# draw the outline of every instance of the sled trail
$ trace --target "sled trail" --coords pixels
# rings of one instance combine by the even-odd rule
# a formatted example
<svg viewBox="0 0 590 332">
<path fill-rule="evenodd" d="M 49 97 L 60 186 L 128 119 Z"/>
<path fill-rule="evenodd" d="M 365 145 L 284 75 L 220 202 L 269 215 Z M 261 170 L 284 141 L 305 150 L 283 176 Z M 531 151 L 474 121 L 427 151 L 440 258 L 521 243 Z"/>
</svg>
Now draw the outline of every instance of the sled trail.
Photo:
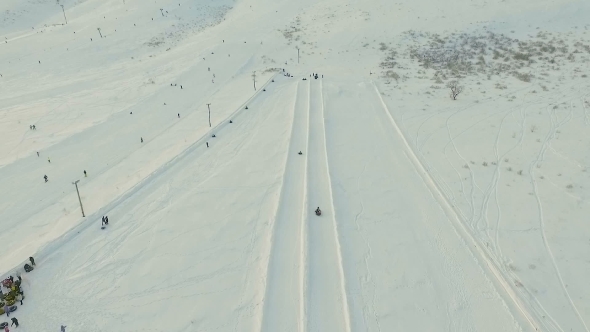
<svg viewBox="0 0 590 332">
<path fill-rule="evenodd" d="M 344 286 L 344 277 L 339 239 L 336 225 L 337 221 L 334 209 L 327 156 L 324 122 L 324 111 L 321 81 L 312 81 L 310 91 L 308 172 L 307 209 L 305 213 L 307 217 L 307 242 L 308 262 L 306 299 L 307 297 L 307 327 L 309 331 L 350 331 L 350 322 L 347 298 Z M 315 215 L 314 211 L 319 205 L 323 214 L 319 217 Z"/>
</svg>

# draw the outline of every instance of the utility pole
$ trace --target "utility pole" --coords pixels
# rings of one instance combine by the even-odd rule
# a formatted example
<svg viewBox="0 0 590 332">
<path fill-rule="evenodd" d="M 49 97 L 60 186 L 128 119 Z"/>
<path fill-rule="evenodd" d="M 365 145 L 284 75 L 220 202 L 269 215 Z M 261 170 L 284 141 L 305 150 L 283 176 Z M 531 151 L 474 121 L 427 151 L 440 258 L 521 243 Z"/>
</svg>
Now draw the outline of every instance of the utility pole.
<svg viewBox="0 0 590 332">
<path fill-rule="evenodd" d="M 253 77 L 254 87 L 255 92 L 256 90 L 256 71 L 254 71 L 252 77 Z"/>
<path fill-rule="evenodd" d="M 67 25 L 67 18 L 65 12 L 64 5 L 59 5 L 62 7 L 62 11 L 64 16 L 65 22 Z"/>
<path fill-rule="evenodd" d="M 207 106 L 208 106 L 209 114 L 209 124 L 211 128 L 211 114 L 210 105 L 212 104 L 208 103 Z"/>
<path fill-rule="evenodd" d="M 71 183 L 74 184 L 76 188 L 77 193 L 79 200 L 80 205 L 82 213 L 82 216 L 85 217 L 85 216 L 81 200 L 79 192 L 78 187 L 77 185 L 80 180 L 77 180 L 74 182 Z"/>
<path fill-rule="evenodd" d="M 103 38 L 102 34 L 101 33 L 101 28 L 97 28 L 97 29 L 99 33 L 101 38 Z"/>
<path fill-rule="evenodd" d="M 297 48 L 298 58 L 298 63 L 299 65 L 300 54 L 300 50 L 298 46 L 295 48 Z"/>
<path fill-rule="evenodd" d="M 163 9 L 161 8 L 160 10 L 163 17 L 164 17 L 163 13 Z"/>
</svg>

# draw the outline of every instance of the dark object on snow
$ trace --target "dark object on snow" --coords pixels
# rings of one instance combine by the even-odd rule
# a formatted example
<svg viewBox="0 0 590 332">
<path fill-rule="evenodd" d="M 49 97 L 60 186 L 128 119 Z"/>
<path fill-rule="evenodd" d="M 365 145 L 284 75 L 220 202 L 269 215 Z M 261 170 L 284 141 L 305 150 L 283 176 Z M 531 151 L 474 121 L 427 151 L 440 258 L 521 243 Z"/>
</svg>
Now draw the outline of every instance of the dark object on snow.
<svg viewBox="0 0 590 332">
<path fill-rule="evenodd" d="M 211 136 L 214 138 L 217 136 L 214 134 Z"/>
<path fill-rule="evenodd" d="M 263 89 L 263 91 L 266 91 L 266 89 Z"/>
<path fill-rule="evenodd" d="M 85 177 L 87 177 L 87 173 L 85 169 L 83 172 Z"/>
<path fill-rule="evenodd" d="M 45 182 L 48 182 L 48 178 L 47 175 L 44 175 L 44 178 Z"/>
<path fill-rule="evenodd" d="M 178 112 L 178 118 L 180 118 L 180 114 Z"/>
<path fill-rule="evenodd" d="M 248 109 L 248 106 L 246 106 L 245 109 Z"/>
<path fill-rule="evenodd" d="M 29 256 L 29 261 L 30 261 L 32 266 L 35 266 L 36 265 L 35 262 L 34 258 L 31 256 L 30 258 Z"/>
<path fill-rule="evenodd" d="M 3 322 L 1 323 L 0 324 L 0 329 L 4 329 L 7 325 L 8 327 L 8 322 Z"/>
<path fill-rule="evenodd" d="M 143 143 L 143 138 L 141 136 L 140 141 L 141 139 L 141 143 Z"/>
<path fill-rule="evenodd" d="M 11 327 L 14 325 L 16 325 L 17 328 L 19 325 L 19 323 L 17 319 L 13 317 L 12 319 L 11 317 L 11 323 L 12 321 Z"/>
<path fill-rule="evenodd" d="M 321 211 L 319 207 L 315 210 L 315 214 L 318 216 L 321 216 Z"/>
<path fill-rule="evenodd" d="M 37 152 L 37 156 L 39 157 L 39 152 Z"/>
<path fill-rule="evenodd" d="M 207 149 L 209 147 L 209 143 L 207 141 L 206 143 Z"/>
<path fill-rule="evenodd" d="M 232 119 L 231 121 L 230 119 L 229 123 L 233 123 Z"/>
<path fill-rule="evenodd" d="M 301 155 L 302 155 L 302 152 L 300 150 L 298 154 Z"/>
<path fill-rule="evenodd" d="M 275 82 L 273 78 L 272 82 Z"/>
<path fill-rule="evenodd" d="M 61 325 L 61 332 L 66 332 L 66 330 L 65 330 L 67 326 Z"/>
<path fill-rule="evenodd" d="M 27 273 L 32 271 L 34 269 L 31 265 L 27 264 L 25 264 L 24 267 L 25 272 L 27 272 Z"/>
</svg>

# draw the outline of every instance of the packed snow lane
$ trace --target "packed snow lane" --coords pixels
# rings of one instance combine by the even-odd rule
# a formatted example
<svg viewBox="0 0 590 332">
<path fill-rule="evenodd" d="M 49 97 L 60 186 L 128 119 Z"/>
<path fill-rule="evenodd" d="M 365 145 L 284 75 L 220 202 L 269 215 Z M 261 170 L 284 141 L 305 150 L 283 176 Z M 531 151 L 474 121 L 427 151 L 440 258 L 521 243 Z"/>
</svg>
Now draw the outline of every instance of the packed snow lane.
<svg viewBox="0 0 590 332">
<path fill-rule="evenodd" d="M 328 157 L 333 186 L 334 205 L 342 240 L 342 255 L 353 331 L 520 331 L 520 321 L 513 317 L 499 293 L 437 202 L 405 153 L 404 144 L 387 117 L 372 84 L 343 80 L 338 82 L 325 80 L 326 129 Z"/>
<path fill-rule="evenodd" d="M 259 328 L 263 304 L 265 274 L 268 263 L 270 221 L 275 217 L 287 150 L 293 109 L 292 105 L 285 107 L 285 100 L 293 99 L 297 88 L 293 82 L 279 78 L 270 85 L 228 124 L 216 131 L 216 138 L 207 137 L 210 145 L 198 144 L 154 176 L 139 190 L 104 213 L 109 216 L 110 224 L 105 230 L 100 230 L 100 216 L 94 214 L 95 226 L 84 229 L 40 262 L 34 274 L 27 275 L 35 289 L 27 305 L 19 309 L 20 317 L 34 331 L 65 322 L 74 330 L 104 331 L 115 326 L 121 331 L 251 331 Z"/>
<path fill-rule="evenodd" d="M 309 83 L 301 82 L 298 86 L 288 153 L 283 180 L 279 205 L 273 227 L 273 234 L 267 276 L 262 327 L 262 331 L 272 332 L 277 331 L 304 331 L 305 320 L 303 307 L 304 303 L 303 293 L 305 260 L 306 256 L 304 242 L 305 226 L 304 222 L 305 200 L 306 163 L 308 136 L 309 112 Z"/>
<path fill-rule="evenodd" d="M 324 128 L 324 109 L 322 93 L 322 81 L 311 80 L 310 87 L 309 140 L 307 190 L 307 204 L 306 219 L 308 264 L 306 286 L 306 304 L 307 330 L 315 332 L 326 331 L 351 331 L 350 326 L 347 297 L 345 287 L 337 225 L 340 221 L 332 201 L 332 193 L 328 162 L 326 152 L 326 140 Z M 317 217 L 314 211 L 318 206 L 321 210 L 323 215 Z"/>
</svg>

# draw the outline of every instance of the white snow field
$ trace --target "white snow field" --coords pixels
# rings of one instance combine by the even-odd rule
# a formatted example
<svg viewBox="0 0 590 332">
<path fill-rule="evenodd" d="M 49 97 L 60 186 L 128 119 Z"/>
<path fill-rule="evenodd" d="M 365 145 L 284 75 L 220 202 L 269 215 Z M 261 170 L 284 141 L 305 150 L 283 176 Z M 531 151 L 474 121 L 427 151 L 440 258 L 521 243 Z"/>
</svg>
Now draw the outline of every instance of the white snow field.
<svg viewBox="0 0 590 332">
<path fill-rule="evenodd" d="M 580 0 L 452 0 L 448 1 L 256 0 L 3 0 L 0 5 L 0 202 L 0 275 L 22 275 L 25 300 L 12 315 L 21 322 L 16 331 L 85 331 L 314 331 L 590 331 L 590 223 L 590 3 Z M 464 89 L 454 101 L 447 84 L 456 79 Z M 31 255 L 38 264 L 30 274 L 22 270 Z M 77 180 L 85 214 L 83 218 L 73 183 Z M 101 230 L 101 216 L 109 216 L 110 226 Z"/>
</svg>

